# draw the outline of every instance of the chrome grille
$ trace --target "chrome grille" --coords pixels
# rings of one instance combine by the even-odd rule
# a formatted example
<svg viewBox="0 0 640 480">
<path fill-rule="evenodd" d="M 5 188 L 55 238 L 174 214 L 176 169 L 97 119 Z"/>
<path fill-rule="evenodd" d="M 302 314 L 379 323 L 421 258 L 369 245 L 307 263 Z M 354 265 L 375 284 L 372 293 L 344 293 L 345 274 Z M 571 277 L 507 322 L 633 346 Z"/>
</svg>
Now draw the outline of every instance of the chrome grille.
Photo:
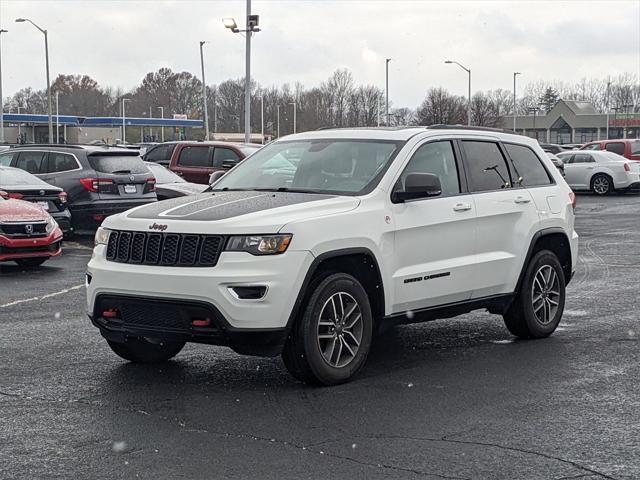
<svg viewBox="0 0 640 480">
<path fill-rule="evenodd" d="M 132 263 L 171 266 L 182 266 L 211 267 L 216 265 L 220 254 L 224 246 L 224 236 L 165 233 L 158 233 L 111 231 L 106 251 L 106 260 L 122 263 Z"/>
</svg>

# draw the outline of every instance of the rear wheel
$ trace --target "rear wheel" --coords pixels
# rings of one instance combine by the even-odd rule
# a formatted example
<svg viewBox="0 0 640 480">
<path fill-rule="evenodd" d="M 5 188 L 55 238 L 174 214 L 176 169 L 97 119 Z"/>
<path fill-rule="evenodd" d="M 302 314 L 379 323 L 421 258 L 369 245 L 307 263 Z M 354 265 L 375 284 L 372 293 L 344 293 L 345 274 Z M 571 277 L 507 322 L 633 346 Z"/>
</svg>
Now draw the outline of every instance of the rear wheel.
<svg viewBox="0 0 640 480">
<path fill-rule="evenodd" d="M 118 356 L 135 363 L 158 363 L 166 361 L 172 358 L 180 352 L 184 346 L 186 342 L 155 342 L 142 338 L 129 338 L 123 343 L 107 340 L 110 347 Z"/>
<path fill-rule="evenodd" d="M 527 267 L 520 291 L 513 303 L 504 315 L 505 325 L 512 334 L 521 338 L 542 338 L 548 336 L 554 332 L 560 321 L 563 313 L 565 301 L 565 280 L 562 268 L 555 254 L 548 250 L 543 250 L 534 255 Z"/>
<path fill-rule="evenodd" d="M 47 259 L 48 261 L 48 257 L 35 257 L 37 258 L 32 258 L 16 259 L 15 261 L 19 266 L 26 267 L 36 267 L 42 265 Z"/>
<path fill-rule="evenodd" d="M 373 328 L 373 322 L 369 300 L 365 290 L 356 278 L 344 273 L 336 273 L 329 276 L 316 284 L 312 294 L 300 318 L 297 319 L 283 351 L 282 357 L 286 367 L 294 377 L 307 383 L 334 385 L 348 381 L 355 376 L 364 365 L 370 348 Z"/>
<path fill-rule="evenodd" d="M 591 181 L 591 189 L 595 194 L 600 195 L 606 195 L 610 194 L 613 190 L 613 184 L 610 177 L 606 175 L 602 174 L 596 174 Z"/>
</svg>

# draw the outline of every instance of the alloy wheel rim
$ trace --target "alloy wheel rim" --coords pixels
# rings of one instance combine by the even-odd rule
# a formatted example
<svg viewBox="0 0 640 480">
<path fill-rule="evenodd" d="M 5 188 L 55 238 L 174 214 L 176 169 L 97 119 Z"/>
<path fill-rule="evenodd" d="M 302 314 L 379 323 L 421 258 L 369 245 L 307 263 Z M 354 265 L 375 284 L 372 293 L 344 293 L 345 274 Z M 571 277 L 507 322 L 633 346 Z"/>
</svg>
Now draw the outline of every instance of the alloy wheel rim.
<svg viewBox="0 0 640 480">
<path fill-rule="evenodd" d="M 534 314 L 541 325 L 548 325 L 555 319 L 560 303 L 560 287 L 558 275 L 553 267 L 549 265 L 544 265 L 539 268 L 534 277 L 532 288 L 532 305 Z"/>
<path fill-rule="evenodd" d="M 317 336 L 318 346 L 325 362 L 333 368 L 343 368 L 352 362 L 358 353 L 362 340 L 363 328 L 362 312 L 358 303 L 353 296 L 345 292 L 337 292 L 330 296 L 324 304 L 318 317 Z"/>
<path fill-rule="evenodd" d="M 607 193 L 609 189 L 609 183 L 606 179 L 602 177 L 599 177 L 594 180 L 594 190 L 598 193 L 600 194 Z"/>
</svg>

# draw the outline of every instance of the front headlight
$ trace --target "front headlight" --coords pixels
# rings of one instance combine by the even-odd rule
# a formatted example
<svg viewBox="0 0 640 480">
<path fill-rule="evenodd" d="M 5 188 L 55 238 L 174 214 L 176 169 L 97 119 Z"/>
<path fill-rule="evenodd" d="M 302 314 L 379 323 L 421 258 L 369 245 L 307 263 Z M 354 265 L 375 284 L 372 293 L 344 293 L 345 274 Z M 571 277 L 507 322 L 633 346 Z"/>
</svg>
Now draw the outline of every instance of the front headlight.
<svg viewBox="0 0 640 480">
<path fill-rule="evenodd" d="M 107 229 L 102 227 L 98 227 L 97 231 L 96 231 L 94 239 L 94 243 L 96 246 L 99 245 L 107 245 L 111 231 Z"/>
<path fill-rule="evenodd" d="M 292 234 L 278 234 L 276 235 L 257 235 L 235 236 L 230 237 L 225 249 L 227 251 L 242 251 L 250 253 L 254 255 L 269 255 L 285 253 L 292 239 Z"/>
<path fill-rule="evenodd" d="M 46 228 L 46 233 L 50 233 L 54 231 L 58 226 L 57 222 L 50 216 L 47 221 Z"/>
</svg>

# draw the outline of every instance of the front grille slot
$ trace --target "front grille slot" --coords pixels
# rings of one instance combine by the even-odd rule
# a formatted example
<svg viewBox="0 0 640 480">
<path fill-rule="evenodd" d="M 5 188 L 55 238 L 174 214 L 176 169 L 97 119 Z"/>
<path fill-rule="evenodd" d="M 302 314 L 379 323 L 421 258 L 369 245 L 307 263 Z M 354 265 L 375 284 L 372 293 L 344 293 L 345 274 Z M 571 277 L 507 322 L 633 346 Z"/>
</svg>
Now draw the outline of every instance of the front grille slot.
<svg viewBox="0 0 640 480">
<path fill-rule="evenodd" d="M 38 237 L 47 235 L 46 230 L 46 221 L 41 223 L 4 223 L 2 226 L 2 231 L 5 235 L 19 237 Z M 27 233 L 30 228 L 31 232 Z"/>
<path fill-rule="evenodd" d="M 169 266 L 180 266 L 211 267 L 216 265 L 224 244 L 224 237 L 212 235 L 179 234 L 173 233 L 158 233 L 111 231 L 106 251 L 107 260 L 122 263 L 132 263 Z"/>
</svg>

